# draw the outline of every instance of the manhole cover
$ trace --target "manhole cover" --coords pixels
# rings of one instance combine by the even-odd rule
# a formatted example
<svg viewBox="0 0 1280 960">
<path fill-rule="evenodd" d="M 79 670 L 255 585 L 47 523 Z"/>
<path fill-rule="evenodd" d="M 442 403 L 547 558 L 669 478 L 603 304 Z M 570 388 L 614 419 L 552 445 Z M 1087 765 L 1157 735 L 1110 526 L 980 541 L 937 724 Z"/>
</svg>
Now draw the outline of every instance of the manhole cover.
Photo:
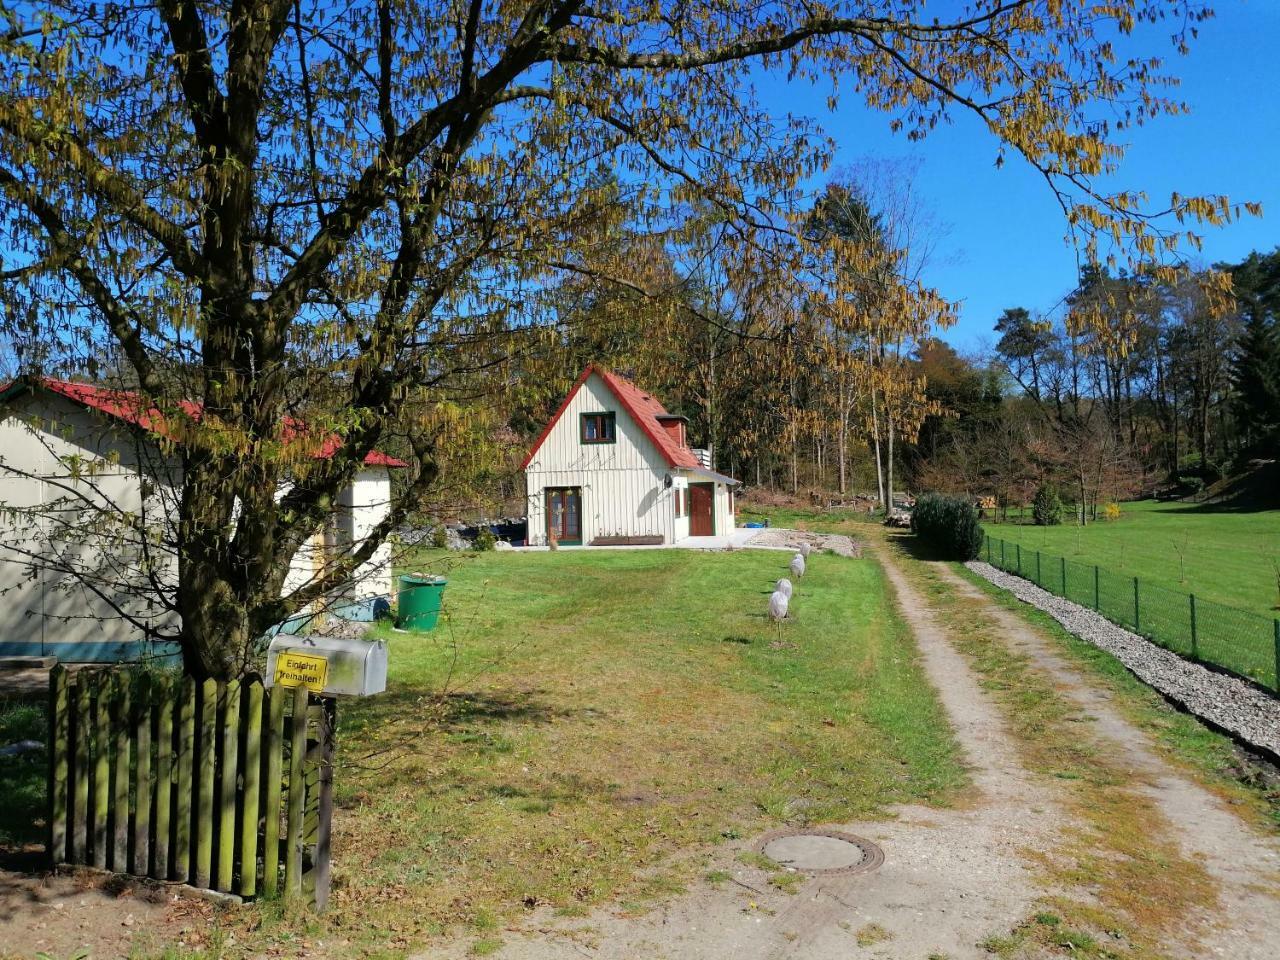
<svg viewBox="0 0 1280 960">
<path fill-rule="evenodd" d="M 881 865 L 884 859 L 883 851 L 875 844 L 861 837 L 835 830 L 795 830 L 785 829 L 766 834 L 757 844 L 758 851 L 778 864 L 798 871 L 817 874 L 854 873 L 872 870 Z"/>
</svg>

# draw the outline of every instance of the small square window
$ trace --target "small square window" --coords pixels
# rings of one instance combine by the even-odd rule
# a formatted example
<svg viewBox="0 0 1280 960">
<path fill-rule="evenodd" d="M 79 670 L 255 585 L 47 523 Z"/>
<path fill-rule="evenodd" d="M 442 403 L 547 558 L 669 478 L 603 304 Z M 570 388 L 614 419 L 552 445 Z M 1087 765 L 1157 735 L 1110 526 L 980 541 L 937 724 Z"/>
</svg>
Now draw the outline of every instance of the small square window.
<svg viewBox="0 0 1280 960">
<path fill-rule="evenodd" d="M 616 419 L 614 412 L 597 412 L 581 414 L 581 440 L 582 444 L 614 443 L 616 439 L 615 434 Z"/>
</svg>

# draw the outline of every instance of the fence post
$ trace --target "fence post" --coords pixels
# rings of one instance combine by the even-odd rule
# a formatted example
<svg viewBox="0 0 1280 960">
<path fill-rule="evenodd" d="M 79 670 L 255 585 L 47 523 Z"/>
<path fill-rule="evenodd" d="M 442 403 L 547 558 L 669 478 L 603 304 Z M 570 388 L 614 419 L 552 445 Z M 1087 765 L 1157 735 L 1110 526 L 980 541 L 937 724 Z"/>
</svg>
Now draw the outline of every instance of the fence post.
<svg viewBox="0 0 1280 960">
<path fill-rule="evenodd" d="M 132 858 L 132 873 L 137 876 L 145 876 L 149 873 L 152 799 L 151 764 L 151 677 L 144 674 L 137 678 L 135 690 L 136 700 L 133 719 L 135 804 Z"/>
<path fill-rule="evenodd" d="M 1198 659 L 1198 646 L 1197 627 L 1196 602 L 1194 594 L 1189 594 L 1190 614 L 1191 640 L 1191 654 L 1194 659 Z"/>
<path fill-rule="evenodd" d="M 107 818 L 110 802 L 109 734 L 111 722 L 108 712 L 110 703 L 109 690 L 104 671 L 94 671 L 93 684 L 95 688 L 94 725 L 92 737 L 95 752 L 94 763 L 93 867 L 105 870 L 108 864 L 107 859 Z"/>
<path fill-rule="evenodd" d="M 1066 566 L 1066 562 L 1065 557 L 1060 557 L 1061 578 L 1062 584 L 1062 597 L 1069 599 L 1067 589 Z"/>
<path fill-rule="evenodd" d="M 47 850 L 51 867 L 66 860 L 68 793 L 69 705 L 67 671 L 61 664 L 56 664 L 50 672 L 49 721 L 49 780 L 48 795 L 49 801 Z"/>
<path fill-rule="evenodd" d="M 1099 567 L 1095 564 L 1094 573 L 1094 608 L 1096 612 L 1100 612 L 1100 589 L 1099 584 L 1100 576 Z"/>
<path fill-rule="evenodd" d="M 115 750 L 113 776 L 113 801 L 114 805 L 112 847 L 109 867 L 117 873 L 128 873 L 130 865 L 128 859 L 130 787 L 132 740 L 132 715 L 130 681 L 128 676 L 118 673 L 113 675 L 111 689 L 115 707 Z"/>
<path fill-rule="evenodd" d="M 263 845 L 263 894 L 269 897 L 277 894 L 279 883 L 279 842 L 283 769 L 282 764 L 285 696 L 289 693 L 288 688 L 277 685 L 265 692 L 268 699 L 267 714 L 267 735 L 264 810 L 263 814 L 265 825 Z"/>
<path fill-rule="evenodd" d="M 1017 567 L 1018 575 L 1022 576 L 1021 550 L 1020 544 L 1016 544 L 1016 549 Z"/>
<path fill-rule="evenodd" d="M 200 686 L 198 722 L 199 741 L 194 770 L 193 785 L 196 796 L 196 820 L 194 834 L 194 886 L 210 889 L 212 882 L 213 838 L 216 752 L 216 712 L 218 696 L 218 682 L 208 678 Z"/>
<path fill-rule="evenodd" d="M 305 791 L 304 782 L 304 757 L 306 749 L 306 732 L 309 695 L 306 687 L 300 686 L 293 690 L 293 706 L 290 735 L 290 755 L 286 833 L 285 884 L 285 895 L 287 899 L 298 899 L 302 894 L 303 823 Z"/>
<path fill-rule="evenodd" d="M 1280 691 L 1280 619 L 1274 619 L 1274 652 L 1275 674 L 1275 684 L 1277 691 Z"/>
<path fill-rule="evenodd" d="M 317 836 L 314 857 L 314 897 L 316 910 L 323 911 L 326 907 L 330 891 L 331 829 L 333 806 L 333 767 L 336 732 L 336 699 L 330 697 L 322 699 L 322 717 L 319 734 L 320 740 L 318 783 L 318 813 Z"/>
<path fill-rule="evenodd" d="M 193 798 L 198 780 L 196 741 L 196 725 L 197 687 L 193 678 L 187 675 L 181 682 L 177 721 L 177 742 L 175 761 L 177 766 L 175 844 L 174 849 L 172 879 L 185 882 L 190 878 L 193 860 L 192 827 Z"/>
<path fill-rule="evenodd" d="M 1035 581 L 1037 585 L 1042 585 L 1041 562 L 1041 553 L 1037 549 L 1036 554 L 1036 579 Z"/>
<path fill-rule="evenodd" d="M 1006 553 L 1005 548 L 1006 542 L 1001 538 L 1001 569 L 1007 571 Z"/>
<path fill-rule="evenodd" d="M 75 688 L 76 713 L 74 727 L 74 749 L 72 763 L 74 783 L 72 839 L 68 861 L 74 863 L 88 863 L 90 830 L 89 811 L 90 787 L 90 766 L 89 735 L 91 707 L 87 672 L 76 677 Z"/>
<path fill-rule="evenodd" d="M 220 790 L 216 807 L 218 813 L 216 889 L 223 892 L 232 892 L 234 874 L 236 799 L 239 762 L 238 749 L 240 730 L 240 684 L 238 679 L 232 679 L 220 686 L 220 711 L 222 719 L 222 737 Z"/>
<path fill-rule="evenodd" d="M 240 852 L 241 874 L 239 891 L 242 896 L 252 896 L 256 893 L 257 857 L 261 763 L 261 736 L 263 713 L 263 687 L 261 681 L 251 681 L 244 694 L 247 701 L 247 719 L 243 765 L 244 774 L 243 807 L 241 821 Z"/>
<path fill-rule="evenodd" d="M 156 780 L 154 798 L 154 821 L 155 841 L 152 847 L 153 868 L 151 872 L 152 877 L 163 880 L 169 877 L 170 825 L 172 795 L 174 708 L 179 699 L 176 695 L 179 689 L 172 683 L 161 681 L 157 697 L 156 770 Z"/>
<path fill-rule="evenodd" d="M 1134 595 L 1134 633 L 1140 633 L 1140 614 L 1139 591 L 1139 578 L 1135 576 L 1133 579 Z"/>
</svg>

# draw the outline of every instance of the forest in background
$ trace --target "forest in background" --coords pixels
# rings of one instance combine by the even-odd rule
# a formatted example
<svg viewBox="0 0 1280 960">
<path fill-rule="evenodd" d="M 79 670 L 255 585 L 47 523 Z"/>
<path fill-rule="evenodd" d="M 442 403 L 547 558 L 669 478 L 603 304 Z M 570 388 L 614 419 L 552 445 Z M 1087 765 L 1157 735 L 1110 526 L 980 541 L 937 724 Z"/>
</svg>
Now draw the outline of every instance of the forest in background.
<svg viewBox="0 0 1280 960">
<path fill-rule="evenodd" d="M 610 249 L 575 281 L 553 291 L 563 331 L 529 373 L 542 387 L 523 391 L 505 423 L 517 452 L 541 427 L 587 362 L 600 362 L 630 376 L 689 420 L 692 442 L 713 449 L 716 466 L 754 488 L 834 503 L 869 494 L 883 509 L 892 495 L 933 490 L 966 495 L 1002 512 L 1029 504 L 1042 486 L 1053 488 L 1084 522 L 1097 518 L 1105 504 L 1141 496 L 1189 496 L 1247 469 L 1251 460 L 1275 459 L 1280 441 L 1280 250 L 1252 254 L 1240 263 L 1157 274 L 1089 267 L 1051 315 L 1013 306 L 992 319 L 992 348 L 963 355 L 937 335 L 954 320 L 953 307 L 918 280 L 939 232 L 913 194 L 910 168 L 873 162 L 833 181 L 804 215 L 783 257 L 776 237 L 767 257 L 717 233 L 714 217 L 683 237 L 619 234 L 592 249 Z M 513 502 L 523 494 L 522 477 L 511 475 L 501 485 Z"/>
</svg>

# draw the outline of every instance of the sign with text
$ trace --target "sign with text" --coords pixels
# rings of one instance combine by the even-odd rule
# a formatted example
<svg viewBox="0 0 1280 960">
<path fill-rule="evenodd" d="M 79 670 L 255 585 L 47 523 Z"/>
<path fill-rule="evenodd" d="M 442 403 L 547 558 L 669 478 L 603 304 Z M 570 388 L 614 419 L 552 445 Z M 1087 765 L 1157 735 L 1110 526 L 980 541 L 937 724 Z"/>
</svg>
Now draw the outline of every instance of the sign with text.
<svg viewBox="0 0 1280 960">
<path fill-rule="evenodd" d="M 305 687 L 318 694 L 324 691 L 328 672 L 328 662 L 325 657 L 289 651 L 280 652 L 276 659 L 274 681 L 282 687 Z"/>
</svg>

